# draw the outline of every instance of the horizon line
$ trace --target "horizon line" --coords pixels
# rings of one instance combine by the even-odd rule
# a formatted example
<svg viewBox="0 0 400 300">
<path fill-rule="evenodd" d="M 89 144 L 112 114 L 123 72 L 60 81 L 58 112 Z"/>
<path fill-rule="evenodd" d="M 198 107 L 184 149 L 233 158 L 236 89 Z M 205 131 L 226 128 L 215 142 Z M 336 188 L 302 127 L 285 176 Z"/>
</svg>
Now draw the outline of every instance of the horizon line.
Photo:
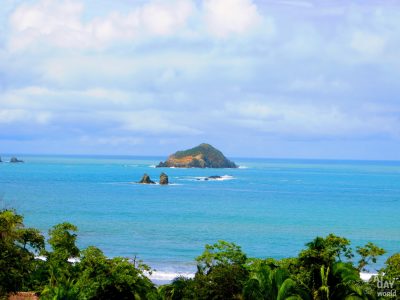
<svg viewBox="0 0 400 300">
<path fill-rule="evenodd" d="M 132 154 L 81 154 L 51 153 L 3 153 L 5 154 L 0 154 L 0 158 L 5 157 L 14 157 L 21 158 L 21 156 L 39 156 L 46 157 L 44 156 L 71 157 L 116 157 L 130 157 L 132 158 L 137 157 L 148 158 L 152 157 L 157 158 L 163 157 L 167 157 L 171 154 L 164 155 L 150 154 L 152 155 Z M 256 159 L 279 160 L 299 160 L 322 161 L 349 161 L 380 162 L 400 162 L 400 159 L 383 159 L 379 158 L 371 159 L 342 158 L 332 158 L 298 157 L 277 157 L 255 156 L 225 156 L 230 159 Z"/>
</svg>

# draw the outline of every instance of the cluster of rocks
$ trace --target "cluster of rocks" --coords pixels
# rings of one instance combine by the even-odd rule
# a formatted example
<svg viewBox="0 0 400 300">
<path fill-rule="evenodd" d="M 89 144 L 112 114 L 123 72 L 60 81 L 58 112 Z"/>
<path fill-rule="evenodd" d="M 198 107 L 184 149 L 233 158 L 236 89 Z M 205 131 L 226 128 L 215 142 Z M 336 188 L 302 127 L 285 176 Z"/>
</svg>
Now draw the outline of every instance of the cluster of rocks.
<svg viewBox="0 0 400 300">
<path fill-rule="evenodd" d="M 221 177 L 223 176 L 213 175 L 211 176 L 210 176 L 204 179 L 206 181 L 211 180 L 215 180 L 223 178 Z"/>
<path fill-rule="evenodd" d="M 22 163 L 25 161 L 17 159 L 16 157 L 12 157 L 10 160 L 10 163 Z"/>
<path fill-rule="evenodd" d="M 12 157 L 9 162 L 12 163 L 21 163 L 25 162 L 22 160 L 17 159 L 19 158 L 14 157 Z M 0 163 L 3 162 L 0 156 Z"/>
<path fill-rule="evenodd" d="M 154 184 L 157 182 L 152 181 L 149 175 L 145 173 L 142 178 L 138 183 L 141 184 Z M 165 185 L 169 184 L 169 180 L 167 174 L 166 174 L 162 172 L 160 175 L 159 184 L 161 185 Z"/>
</svg>

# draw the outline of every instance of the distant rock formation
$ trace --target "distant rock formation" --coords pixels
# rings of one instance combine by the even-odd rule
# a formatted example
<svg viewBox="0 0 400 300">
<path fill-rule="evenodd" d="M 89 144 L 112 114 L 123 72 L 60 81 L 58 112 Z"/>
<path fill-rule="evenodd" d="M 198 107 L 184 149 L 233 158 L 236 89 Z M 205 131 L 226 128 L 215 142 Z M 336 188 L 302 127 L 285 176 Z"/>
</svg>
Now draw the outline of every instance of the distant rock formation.
<svg viewBox="0 0 400 300">
<path fill-rule="evenodd" d="M 223 179 L 223 176 L 215 175 L 211 175 L 213 176 L 204 177 L 206 178 L 202 177 L 197 178 L 198 181 L 203 181 L 214 180 L 218 180 Z"/>
<path fill-rule="evenodd" d="M 165 162 L 160 162 L 156 167 L 165 167 L 188 168 L 237 168 L 236 164 L 225 157 L 222 152 L 218 150 L 212 146 L 208 144 L 203 143 L 196 147 L 183 151 L 179 151 L 169 156 Z"/>
<path fill-rule="evenodd" d="M 160 185 L 165 185 L 169 184 L 169 180 L 167 175 L 163 172 L 160 175 L 160 182 L 159 180 Z"/>
<path fill-rule="evenodd" d="M 204 179 L 205 181 L 206 179 L 206 181 L 211 179 L 212 180 L 221 179 L 222 177 L 223 176 L 213 175 L 211 176 L 210 176 Z"/>
<path fill-rule="evenodd" d="M 138 183 L 141 184 L 155 184 L 155 182 L 150 179 L 149 175 L 145 173 L 142 178 Z"/>
<path fill-rule="evenodd" d="M 0 164 L 2 161 L 0 156 L 0 158 Z"/>
<path fill-rule="evenodd" d="M 25 161 L 17 159 L 16 157 L 12 157 L 10 160 L 10 163 L 22 163 Z"/>
</svg>

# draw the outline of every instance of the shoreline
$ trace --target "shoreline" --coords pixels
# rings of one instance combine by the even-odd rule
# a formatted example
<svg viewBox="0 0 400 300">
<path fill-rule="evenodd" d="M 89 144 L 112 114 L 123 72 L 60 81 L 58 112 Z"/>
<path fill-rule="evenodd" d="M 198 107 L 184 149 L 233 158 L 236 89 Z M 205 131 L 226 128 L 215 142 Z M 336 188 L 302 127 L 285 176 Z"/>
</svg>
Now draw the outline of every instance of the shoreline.
<svg viewBox="0 0 400 300">
<path fill-rule="evenodd" d="M 155 269 L 150 272 L 146 271 L 144 273 L 152 282 L 158 285 L 162 284 L 166 284 L 170 283 L 174 279 L 182 276 L 188 278 L 194 278 L 195 272 L 182 271 L 176 270 L 177 271 L 171 270 L 159 270 Z M 375 272 L 359 272 L 360 279 L 367 283 L 373 276 L 377 276 L 379 274 Z M 68 261 L 72 263 L 80 262 L 80 258 L 69 258 Z M 35 259 L 46 260 L 46 256 L 36 256 Z"/>
<path fill-rule="evenodd" d="M 152 272 L 151 276 L 150 274 L 146 272 L 146 276 L 148 276 L 154 283 L 159 284 L 164 284 L 169 283 L 174 279 L 181 276 L 188 278 L 194 278 L 195 274 L 196 273 L 182 272 L 171 272 L 159 270 L 152 271 Z M 378 274 L 379 273 L 360 272 L 360 279 L 364 281 L 364 282 L 368 282 L 373 276 L 377 276 Z"/>
</svg>

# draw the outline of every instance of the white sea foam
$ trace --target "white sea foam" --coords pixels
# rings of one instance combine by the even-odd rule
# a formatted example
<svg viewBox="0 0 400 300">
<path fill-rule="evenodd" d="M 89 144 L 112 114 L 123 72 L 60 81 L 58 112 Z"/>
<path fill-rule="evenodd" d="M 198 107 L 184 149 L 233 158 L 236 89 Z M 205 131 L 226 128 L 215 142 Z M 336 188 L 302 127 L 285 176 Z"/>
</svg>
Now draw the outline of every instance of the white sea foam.
<svg viewBox="0 0 400 300">
<path fill-rule="evenodd" d="M 152 280 L 159 281 L 171 281 L 176 278 L 182 276 L 188 278 L 192 278 L 196 275 L 195 274 L 190 272 L 173 272 L 166 271 L 154 270 L 151 274 L 148 272 L 144 272 L 144 274 Z M 360 272 L 360 279 L 366 282 L 370 280 L 372 276 L 376 276 L 379 274 L 375 273 L 372 273 Z M 80 258 L 70 258 L 69 257 L 68 262 L 73 263 L 75 263 L 80 262 Z M 35 259 L 46 261 L 48 257 L 44 256 L 35 256 Z"/>
<path fill-rule="evenodd" d="M 236 178 L 230 175 L 224 175 L 217 178 L 211 178 L 207 176 L 208 177 L 203 176 L 191 177 L 184 179 L 181 180 L 196 181 L 224 181 L 236 179 Z"/>
<path fill-rule="evenodd" d="M 219 178 L 214 179 L 210 178 L 208 179 L 210 180 L 223 181 L 227 180 L 231 180 L 235 179 L 233 176 L 229 175 L 224 175 Z"/>
<path fill-rule="evenodd" d="M 80 258 L 68 258 L 68 262 L 72 263 L 76 263 L 81 261 Z"/>
<path fill-rule="evenodd" d="M 145 275 L 149 277 L 152 280 L 167 281 L 171 281 L 177 277 L 181 276 L 189 278 L 193 278 L 194 277 L 194 273 L 184 272 L 176 272 L 158 271 L 152 271 L 152 272 L 151 276 L 149 273 L 145 272 Z"/>
<path fill-rule="evenodd" d="M 156 168 L 156 165 L 149 165 L 148 167 L 152 168 Z"/>
<path fill-rule="evenodd" d="M 360 278 L 364 281 L 366 282 L 370 280 L 372 276 L 376 276 L 379 274 L 375 273 L 371 273 L 361 272 L 360 274 Z"/>
<path fill-rule="evenodd" d="M 242 169 L 248 169 L 250 167 L 244 166 L 240 166 L 237 168 Z"/>
<path fill-rule="evenodd" d="M 80 258 L 76 257 L 70 257 L 72 258 L 68 258 L 68 262 L 72 263 L 76 263 L 81 261 Z M 40 256 L 35 256 L 35 259 L 45 261 L 47 261 L 47 257 L 42 255 L 38 255 Z"/>
</svg>

